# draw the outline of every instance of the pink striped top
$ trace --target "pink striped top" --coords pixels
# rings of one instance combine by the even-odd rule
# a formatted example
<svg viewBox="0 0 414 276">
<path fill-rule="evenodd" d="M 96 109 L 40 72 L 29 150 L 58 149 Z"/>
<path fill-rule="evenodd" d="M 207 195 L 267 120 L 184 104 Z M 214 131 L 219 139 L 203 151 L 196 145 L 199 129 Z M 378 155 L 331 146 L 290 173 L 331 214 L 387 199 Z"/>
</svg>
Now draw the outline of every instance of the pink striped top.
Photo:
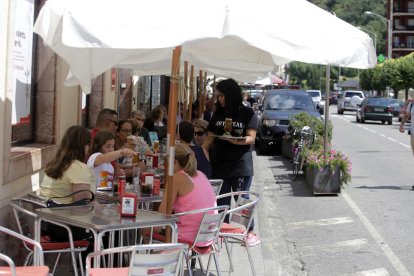
<svg viewBox="0 0 414 276">
<path fill-rule="evenodd" d="M 198 171 L 194 177 L 187 176 L 192 180 L 194 187 L 192 191 L 185 195 L 177 197 L 173 205 L 174 213 L 178 213 L 217 206 L 216 205 L 216 198 L 212 187 L 206 176 L 202 172 Z M 177 224 L 178 228 L 178 239 L 181 240 L 193 242 L 197 233 L 202 218 L 202 214 L 194 214 L 180 217 L 180 218 Z M 199 246 L 205 246 L 209 244 L 196 244 Z M 180 173 L 185 173 L 184 171 L 180 171 Z"/>
</svg>

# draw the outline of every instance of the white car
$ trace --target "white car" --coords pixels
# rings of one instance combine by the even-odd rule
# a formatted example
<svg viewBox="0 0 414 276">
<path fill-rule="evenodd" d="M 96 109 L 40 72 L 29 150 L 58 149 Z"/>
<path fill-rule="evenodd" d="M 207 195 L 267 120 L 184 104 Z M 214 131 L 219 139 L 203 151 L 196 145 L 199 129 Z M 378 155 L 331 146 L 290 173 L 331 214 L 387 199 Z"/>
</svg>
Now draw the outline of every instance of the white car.
<svg viewBox="0 0 414 276">
<path fill-rule="evenodd" d="M 322 97 L 321 92 L 320 90 L 306 90 L 307 93 L 311 96 L 314 103 L 316 107 L 323 110 L 324 109 L 325 101 L 322 101 Z"/>
<path fill-rule="evenodd" d="M 361 104 L 361 103 L 365 97 L 364 93 L 362 91 L 346 90 L 339 96 L 337 106 L 337 113 L 339 114 L 343 114 L 345 110 L 346 111 L 357 111 L 358 106 L 356 105 Z"/>
</svg>

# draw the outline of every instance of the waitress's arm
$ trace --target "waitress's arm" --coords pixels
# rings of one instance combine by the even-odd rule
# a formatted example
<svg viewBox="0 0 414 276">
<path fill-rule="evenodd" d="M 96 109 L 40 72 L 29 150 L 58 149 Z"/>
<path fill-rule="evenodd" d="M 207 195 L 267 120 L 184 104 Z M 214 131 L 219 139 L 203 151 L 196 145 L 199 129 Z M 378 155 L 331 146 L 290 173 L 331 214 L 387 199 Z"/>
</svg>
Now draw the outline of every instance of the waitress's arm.
<svg viewBox="0 0 414 276">
<path fill-rule="evenodd" d="M 207 136 L 202 145 L 202 148 L 207 152 L 209 152 L 211 148 L 214 141 L 214 139 L 216 137 L 211 136 L 216 134 L 215 133 L 208 131 L 207 134 Z"/>
<path fill-rule="evenodd" d="M 248 129 L 246 130 L 246 134 L 245 138 L 247 139 L 229 139 L 224 137 L 220 137 L 220 139 L 225 140 L 233 144 L 238 145 L 248 145 L 255 144 L 256 135 L 257 131 L 256 129 Z"/>
</svg>

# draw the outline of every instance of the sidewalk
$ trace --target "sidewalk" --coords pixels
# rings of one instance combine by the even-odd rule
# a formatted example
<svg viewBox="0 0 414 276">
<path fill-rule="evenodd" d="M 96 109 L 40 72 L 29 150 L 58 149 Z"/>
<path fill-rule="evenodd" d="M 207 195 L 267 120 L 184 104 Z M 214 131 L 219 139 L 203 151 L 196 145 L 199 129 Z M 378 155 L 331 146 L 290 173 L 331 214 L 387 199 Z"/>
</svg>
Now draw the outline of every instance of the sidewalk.
<svg viewBox="0 0 414 276">
<path fill-rule="evenodd" d="M 272 189 L 275 189 L 275 179 L 269 164 L 268 158 L 258 159 L 253 151 L 253 158 L 255 173 L 252 185 L 251 190 L 260 193 L 262 197 L 259 203 L 255 218 L 255 232 L 260 236 L 261 244 L 251 247 L 251 251 L 256 273 L 257 276 L 267 276 L 284 275 L 280 269 L 278 252 L 275 250 L 277 242 L 277 238 L 282 235 L 284 231 L 280 227 L 272 213 L 274 209 L 275 198 L 272 193 Z M 248 276 L 252 275 L 249 260 L 245 248 L 238 245 L 234 244 L 232 254 L 233 258 L 234 272 L 230 273 L 228 257 L 224 248 L 220 256 L 221 275 Z M 287 169 L 284 165 L 288 166 L 289 161 L 286 158 L 286 164 L 280 165 L 280 172 L 285 173 Z M 214 264 L 212 264 L 213 269 L 210 275 L 217 275 Z M 199 271 L 195 271 L 195 276 L 204 275 Z"/>
</svg>

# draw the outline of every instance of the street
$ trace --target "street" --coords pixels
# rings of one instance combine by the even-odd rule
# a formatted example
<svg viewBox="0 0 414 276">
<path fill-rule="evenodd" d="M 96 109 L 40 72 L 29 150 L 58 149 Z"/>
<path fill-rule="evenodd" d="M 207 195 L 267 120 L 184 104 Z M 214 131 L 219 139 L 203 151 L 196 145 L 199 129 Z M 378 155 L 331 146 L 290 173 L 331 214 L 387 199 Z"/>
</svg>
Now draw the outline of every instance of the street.
<svg viewBox="0 0 414 276">
<path fill-rule="evenodd" d="M 349 156 L 352 162 L 352 182 L 337 196 L 314 196 L 301 178 L 296 181 L 291 181 L 291 171 L 292 165 L 289 160 L 281 156 L 255 156 L 255 181 L 253 189 L 262 192 L 263 198 L 258 212 L 262 252 L 264 263 L 264 275 L 410 275 L 414 273 L 414 253 L 412 249 L 414 238 L 414 212 L 413 203 L 414 191 L 410 190 L 414 182 L 414 177 L 411 172 L 414 161 L 407 133 L 401 134 L 398 130 L 399 122 L 395 117 L 392 125 L 383 125 L 377 122 L 355 123 L 355 112 L 347 112 L 343 115 L 337 115 L 336 106 L 331 106 L 330 115 L 333 125 L 333 147 Z"/>
</svg>

